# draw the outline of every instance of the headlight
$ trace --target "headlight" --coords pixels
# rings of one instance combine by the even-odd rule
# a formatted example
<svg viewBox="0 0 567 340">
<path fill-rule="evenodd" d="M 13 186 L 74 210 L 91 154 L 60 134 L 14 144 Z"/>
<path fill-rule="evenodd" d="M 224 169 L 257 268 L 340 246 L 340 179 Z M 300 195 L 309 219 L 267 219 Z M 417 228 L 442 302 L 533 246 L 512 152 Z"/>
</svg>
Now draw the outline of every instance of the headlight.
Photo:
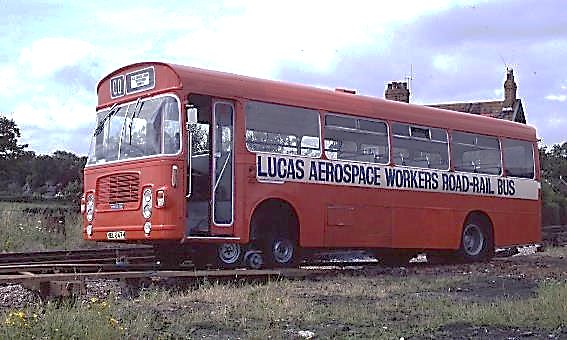
<svg viewBox="0 0 567 340">
<path fill-rule="evenodd" d="M 144 218 L 148 219 L 151 217 L 152 213 L 152 192 L 150 188 L 146 188 L 143 193 L 142 212 Z"/>
<path fill-rule="evenodd" d="M 87 234 L 89 237 L 92 236 L 93 232 L 93 228 L 92 225 L 89 224 L 86 229 Z"/>
<path fill-rule="evenodd" d="M 144 232 L 147 236 L 148 235 L 151 233 L 151 224 L 150 222 L 146 222 L 144 225 Z"/>
<path fill-rule="evenodd" d="M 88 221 L 90 222 L 93 220 L 94 214 L 94 194 L 91 193 L 87 195 L 86 210 L 86 216 Z"/>
</svg>

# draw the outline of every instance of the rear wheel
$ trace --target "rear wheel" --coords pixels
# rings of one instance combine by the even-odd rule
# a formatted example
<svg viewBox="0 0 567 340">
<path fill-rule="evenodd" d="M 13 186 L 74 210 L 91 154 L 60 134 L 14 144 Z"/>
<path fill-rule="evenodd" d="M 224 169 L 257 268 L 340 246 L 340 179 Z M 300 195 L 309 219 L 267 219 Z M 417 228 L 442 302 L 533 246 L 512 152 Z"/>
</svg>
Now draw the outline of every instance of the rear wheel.
<svg viewBox="0 0 567 340">
<path fill-rule="evenodd" d="M 484 261 L 489 259 L 493 256 L 494 248 L 490 225 L 486 218 L 474 215 L 470 217 L 465 224 L 463 229 L 461 241 L 461 246 L 459 251 L 459 255 L 462 260 L 469 262 Z"/>
</svg>

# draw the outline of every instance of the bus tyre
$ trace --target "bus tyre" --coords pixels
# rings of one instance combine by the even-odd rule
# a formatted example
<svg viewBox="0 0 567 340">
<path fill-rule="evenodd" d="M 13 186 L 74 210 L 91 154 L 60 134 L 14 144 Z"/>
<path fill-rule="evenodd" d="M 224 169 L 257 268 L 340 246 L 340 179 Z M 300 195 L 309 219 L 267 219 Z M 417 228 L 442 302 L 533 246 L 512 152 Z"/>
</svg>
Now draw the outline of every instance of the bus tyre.
<svg viewBox="0 0 567 340">
<path fill-rule="evenodd" d="M 247 251 L 245 255 L 244 256 L 244 261 L 247 266 L 252 269 L 260 269 L 264 266 L 264 261 L 263 256 L 261 251 L 252 249 L 248 251 Z"/>
<path fill-rule="evenodd" d="M 217 258 L 220 265 L 225 268 L 231 268 L 236 267 L 240 264 L 242 257 L 242 248 L 240 244 L 234 243 L 225 243 L 217 246 Z"/>
<path fill-rule="evenodd" d="M 287 267 L 295 265 L 297 256 L 297 249 L 295 241 L 286 236 L 278 236 L 271 239 L 270 246 L 270 254 L 271 264 L 275 266 L 280 266 Z"/>
<path fill-rule="evenodd" d="M 484 219 L 474 215 L 473 217 L 469 218 L 465 224 L 462 232 L 461 245 L 459 252 L 459 257 L 466 262 L 488 261 L 493 255 L 494 251 L 494 247 L 491 233 L 489 232 L 490 228 L 488 224 Z"/>
</svg>

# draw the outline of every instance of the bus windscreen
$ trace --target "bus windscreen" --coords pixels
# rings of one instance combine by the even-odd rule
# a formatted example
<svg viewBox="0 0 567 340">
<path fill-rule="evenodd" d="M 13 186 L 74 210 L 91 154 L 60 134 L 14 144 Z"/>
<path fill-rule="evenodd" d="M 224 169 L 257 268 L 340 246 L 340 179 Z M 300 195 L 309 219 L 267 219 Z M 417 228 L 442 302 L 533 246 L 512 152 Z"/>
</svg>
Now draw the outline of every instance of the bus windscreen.
<svg viewBox="0 0 567 340">
<path fill-rule="evenodd" d="M 164 96 L 136 102 L 97 112 L 97 127 L 93 135 L 87 164 L 98 164 L 121 160 L 165 154 L 177 154 L 180 149 L 180 124 L 179 105 L 176 98 L 169 96 Z"/>
</svg>

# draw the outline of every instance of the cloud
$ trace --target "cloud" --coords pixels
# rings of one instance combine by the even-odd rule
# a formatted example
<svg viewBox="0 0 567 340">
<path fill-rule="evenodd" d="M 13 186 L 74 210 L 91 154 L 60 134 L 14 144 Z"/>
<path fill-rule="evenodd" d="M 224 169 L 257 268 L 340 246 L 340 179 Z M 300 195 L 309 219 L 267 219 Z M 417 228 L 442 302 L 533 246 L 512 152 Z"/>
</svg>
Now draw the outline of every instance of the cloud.
<svg viewBox="0 0 567 340">
<path fill-rule="evenodd" d="M 566 100 L 567 98 L 567 96 L 565 95 L 549 95 L 545 97 L 545 99 L 558 101 L 562 102 Z"/>
<path fill-rule="evenodd" d="M 383 34 L 372 36 L 373 42 L 348 46 L 349 53 L 338 53 L 332 69 L 318 69 L 294 60 L 278 65 L 274 78 L 285 81 L 329 87 L 344 87 L 358 89 L 359 93 L 382 98 L 387 82 L 400 80 L 407 81 L 411 78 L 412 103 L 423 104 L 466 101 L 502 100 L 506 67 L 513 67 L 518 89 L 518 96 L 522 99 L 528 123 L 537 125 L 539 136 L 545 136 L 546 143 L 558 143 L 567 139 L 563 108 L 557 106 L 564 92 L 567 65 L 563 62 L 567 57 L 567 35 L 557 34 L 567 29 L 567 25 L 555 32 L 554 27 L 564 25 L 563 11 L 567 11 L 567 4 L 545 1 L 543 6 L 533 1 L 521 0 L 469 5 L 449 6 L 435 12 L 429 12 L 407 21 L 393 22 L 383 26 L 385 30 Z M 526 13 L 525 8 L 534 9 Z"/>
<path fill-rule="evenodd" d="M 94 109 L 96 105 L 95 87 L 101 72 L 101 59 L 91 44 L 84 41 L 65 38 L 44 38 L 34 41 L 20 50 L 19 58 L 7 66 L 0 69 L 4 78 L 0 85 L 0 98 L 2 98 L 2 113 L 15 120 L 22 132 L 22 142 L 30 144 L 30 149 L 43 153 L 50 153 L 65 146 L 83 154 L 87 152 L 88 146 L 76 142 L 86 137 L 77 132 L 83 129 L 91 130 L 94 120 Z"/>
<path fill-rule="evenodd" d="M 24 144 L 29 144 L 28 149 L 40 154 L 51 154 L 57 150 L 72 152 L 79 155 L 87 155 L 93 130 L 93 126 L 81 126 L 75 129 L 62 129 L 56 126 L 38 128 L 33 126 L 26 126 L 25 130 L 19 143 Z"/>
<path fill-rule="evenodd" d="M 94 94 L 82 93 L 78 92 L 76 96 L 40 95 L 33 96 L 30 101 L 17 104 L 12 114 L 12 118 L 20 125 L 25 126 L 32 126 L 42 128 L 50 128 L 73 129 L 86 124 L 91 124 L 94 120 L 94 106 L 96 102 Z M 84 98 L 90 98 L 85 102 Z M 91 105 L 88 105 L 89 100 Z"/>
<path fill-rule="evenodd" d="M 11 92 L 15 91 L 19 87 L 21 82 L 19 79 L 18 70 L 14 67 L 9 66 L 0 68 L 0 73 L 2 76 L 2 81 L 0 81 L 0 93 Z"/>
<path fill-rule="evenodd" d="M 411 28 L 411 34 L 418 39 L 423 39 L 439 46 L 452 46 L 460 44 L 466 44 L 477 41 L 490 42 L 498 44 L 504 41 L 515 43 L 518 48 L 516 52 L 522 52 L 522 42 L 529 41 L 535 38 L 542 38 L 547 39 L 564 37 L 567 33 L 567 27 L 564 23 L 564 13 L 567 8 L 567 3 L 550 0 L 535 1 L 531 0 L 518 0 L 514 1 L 483 2 L 464 6 L 453 6 L 445 8 L 433 15 L 422 16 Z"/>
<path fill-rule="evenodd" d="M 65 94 L 75 95 L 77 90 L 81 90 L 93 93 L 96 87 L 96 85 L 102 73 L 101 66 L 96 59 L 85 58 L 72 65 L 66 65 L 54 71 L 50 78 L 52 80 L 66 89 Z"/>
<path fill-rule="evenodd" d="M 565 140 L 565 124 L 563 108 L 567 69 L 567 27 L 564 19 L 567 3 L 550 0 L 486 1 L 454 0 L 416 0 L 385 2 L 359 1 L 348 3 L 331 0 L 293 0 L 277 3 L 258 0 L 230 0 L 192 1 L 173 0 L 163 6 L 143 1 L 119 3 L 99 2 L 92 4 L 36 1 L 32 4 L 9 1 L 0 22 L 5 33 L 0 39 L 4 48 L 0 54 L 0 111 L 13 113 L 31 147 L 42 152 L 50 152 L 66 144 L 78 152 L 87 153 L 82 147 L 94 123 L 95 85 L 100 78 L 117 68 L 134 62 L 152 60 L 169 62 L 329 88 L 342 87 L 358 89 L 359 93 L 382 97 L 387 81 L 412 79 L 412 102 L 425 104 L 442 102 L 501 99 L 506 66 L 512 66 L 529 123 L 535 123 L 548 142 Z"/>
<path fill-rule="evenodd" d="M 49 74 L 60 68 L 73 65 L 93 52 L 94 48 L 90 43 L 84 41 L 65 38 L 43 38 L 33 42 L 31 47 L 24 47 L 21 51 L 19 59 L 20 64 L 32 67 L 30 75 L 38 78 Z"/>
<path fill-rule="evenodd" d="M 370 46 L 375 51 L 382 51 L 387 49 L 390 42 L 389 27 L 397 22 L 411 20 L 424 12 L 429 12 L 450 6 L 451 2 L 447 0 L 427 1 L 412 1 L 380 3 L 373 1 L 363 1 L 346 4 L 342 1 L 304 1 L 292 0 L 280 3 L 253 0 L 244 2 L 240 1 L 224 1 L 232 9 L 223 16 L 215 16 L 209 20 L 188 18 L 187 24 L 184 28 L 185 34 L 169 44 L 165 51 L 167 56 L 195 66 L 273 79 L 280 65 L 294 63 L 318 72 L 332 72 L 343 57 L 358 53 L 353 47 Z"/>
</svg>

